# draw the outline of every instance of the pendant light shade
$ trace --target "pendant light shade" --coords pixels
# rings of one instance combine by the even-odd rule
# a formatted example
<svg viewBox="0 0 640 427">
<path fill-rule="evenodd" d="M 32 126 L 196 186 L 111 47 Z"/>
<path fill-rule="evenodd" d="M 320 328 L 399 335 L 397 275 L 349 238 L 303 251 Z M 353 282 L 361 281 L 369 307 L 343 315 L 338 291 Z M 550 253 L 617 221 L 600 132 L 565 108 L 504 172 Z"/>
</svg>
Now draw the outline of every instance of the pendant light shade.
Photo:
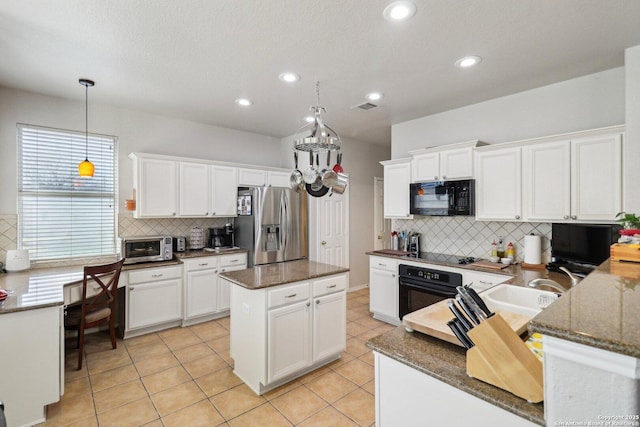
<svg viewBox="0 0 640 427">
<path fill-rule="evenodd" d="M 78 164 L 78 172 L 81 177 L 93 177 L 95 169 L 95 166 L 88 159 L 88 87 L 91 87 L 95 85 L 94 81 L 86 79 L 79 79 L 79 83 L 85 87 L 85 160 Z"/>
</svg>

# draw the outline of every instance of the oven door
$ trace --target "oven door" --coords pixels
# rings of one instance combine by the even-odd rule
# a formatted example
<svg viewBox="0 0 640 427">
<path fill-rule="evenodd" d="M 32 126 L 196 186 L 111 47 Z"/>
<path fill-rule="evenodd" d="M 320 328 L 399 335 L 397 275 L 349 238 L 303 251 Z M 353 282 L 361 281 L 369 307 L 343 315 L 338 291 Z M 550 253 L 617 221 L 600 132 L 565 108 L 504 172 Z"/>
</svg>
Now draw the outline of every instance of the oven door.
<svg viewBox="0 0 640 427">
<path fill-rule="evenodd" d="M 399 318 L 401 319 L 407 314 L 444 300 L 455 297 L 457 292 L 455 288 L 421 280 L 416 280 L 409 278 L 400 277 L 399 282 Z"/>
</svg>

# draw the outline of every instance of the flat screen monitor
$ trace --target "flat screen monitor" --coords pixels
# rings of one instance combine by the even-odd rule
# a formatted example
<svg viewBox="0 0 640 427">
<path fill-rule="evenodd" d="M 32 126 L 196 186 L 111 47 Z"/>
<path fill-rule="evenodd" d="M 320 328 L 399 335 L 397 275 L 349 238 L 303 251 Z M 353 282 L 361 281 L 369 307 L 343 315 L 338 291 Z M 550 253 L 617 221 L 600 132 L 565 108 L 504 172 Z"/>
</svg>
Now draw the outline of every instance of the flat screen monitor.
<svg viewBox="0 0 640 427">
<path fill-rule="evenodd" d="M 612 225 L 588 224 L 578 224 L 552 223 L 552 255 L 556 261 L 564 261 L 597 266 L 606 260 L 610 255 L 610 247 L 614 240 L 614 234 L 617 228 Z"/>
</svg>

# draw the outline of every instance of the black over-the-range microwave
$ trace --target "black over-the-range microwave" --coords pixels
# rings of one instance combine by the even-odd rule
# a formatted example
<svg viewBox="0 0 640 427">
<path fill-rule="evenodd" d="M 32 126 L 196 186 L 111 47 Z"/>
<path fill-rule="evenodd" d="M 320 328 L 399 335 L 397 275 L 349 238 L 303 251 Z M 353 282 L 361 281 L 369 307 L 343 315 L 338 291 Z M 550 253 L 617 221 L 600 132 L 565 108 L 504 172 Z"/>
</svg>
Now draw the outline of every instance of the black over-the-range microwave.
<svg viewBox="0 0 640 427">
<path fill-rule="evenodd" d="M 451 216 L 458 215 L 467 216 L 474 215 L 475 199 L 475 180 L 459 180 L 457 181 L 442 181 L 415 183 L 410 184 L 410 214 L 428 216 Z"/>
</svg>

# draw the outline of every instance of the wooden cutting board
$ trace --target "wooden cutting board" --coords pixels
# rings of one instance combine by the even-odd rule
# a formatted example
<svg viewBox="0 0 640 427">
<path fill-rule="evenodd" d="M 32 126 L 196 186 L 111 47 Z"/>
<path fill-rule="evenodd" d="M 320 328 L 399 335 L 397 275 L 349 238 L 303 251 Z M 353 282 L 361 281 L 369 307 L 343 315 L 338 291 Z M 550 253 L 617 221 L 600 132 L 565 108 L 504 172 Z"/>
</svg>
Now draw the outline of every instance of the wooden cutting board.
<svg viewBox="0 0 640 427">
<path fill-rule="evenodd" d="M 488 261 L 478 261 L 471 264 L 473 266 L 491 269 L 497 270 L 501 270 L 508 267 L 510 266 L 500 263 L 495 263 Z"/>
<path fill-rule="evenodd" d="M 463 346 L 447 325 L 448 321 L 454 318 L 453 314 L 449 309 L 447 305 L 447 299 L 411 313 L 404 316 L 403 321 L 404 326 L 414 330 L 443 340 L 457 345 Z M 531 317 L 509 312 L 498 311 L 510 327 L 519 335 L 525 332 Z"/>
</svg>

